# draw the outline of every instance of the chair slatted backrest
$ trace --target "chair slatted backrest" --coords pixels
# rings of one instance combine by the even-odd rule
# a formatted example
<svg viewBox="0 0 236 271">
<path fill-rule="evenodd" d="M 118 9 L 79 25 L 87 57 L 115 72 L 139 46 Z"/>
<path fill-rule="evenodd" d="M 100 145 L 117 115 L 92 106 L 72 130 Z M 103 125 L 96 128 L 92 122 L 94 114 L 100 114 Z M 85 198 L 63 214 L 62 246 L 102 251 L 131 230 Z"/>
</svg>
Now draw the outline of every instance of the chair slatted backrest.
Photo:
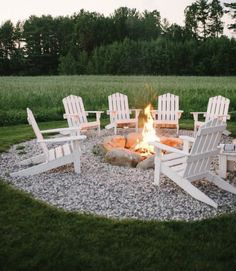
<svg viewBox="0 0 236 271">
<path fill-rule="evenodd" d="M 163 121 L 176 121 L 178 120 L 179 102 L 179 96 L 174 95 L 169 93 L 165 94 L 158 97 L 158 120 Z"/>
<path fill-rule="evenodd" d="M 111 123 L 115 122 L 115 120 L 129 120 L 130 118 L 130 112 L 128 102 L 128 98 L 126 95 L 117 92 L 109 96 L 108 95 L 109 111 L 114 111 L 116 112 L 116 116 L 111 112 L 110 115 L 110 119 Z"/>
<path fill-rule="evenodd" d="M 73 95 L 69 95 L 63 99 L 63 103 L 65 111 L 65 114 L 72 115 L 76 115 L 76 117 L 67 117 L 68 125 L 70 127 L 74 127 L 84 123 L 87 123 L 87 118 L 83 103 L 83 101 L 81 97 Z"/>
<path fill-rule="evenodd" d="M 199 128 L 196 138 L 191 150 L 190 155 L 186 160 L 186 165 L 183 177 L 186 178 L 192 177 L 206 173 L 210 170 L 210 166 L 212 161 L 215 156 L 219 153 L 220 149 L 218 148 L 221 138 L 223 132 L 226 128 L 226 123 L 221 120 L 216 118 L 207 122 Z"/>
<path fill-rule="evenodd" d="M 41 132 L 39 128 L 32 112 L 28 107 L 27 110 L 27 118 L 29 123 L 32 127 L 36 136 L 37 140 L 41 140 L 40 141 L 44 139 Z M 46 143 L 42 142 L 40 142 L 40 145 L 42 149 L 44 154 L 45 154 L 46 159 L 48 159 L 49 150 L 48 149 Z"/>
<path fill-rule="evenodd" d="M 229 99 L 222 96 L 214 96 L 216 97 L 211 97 L 208 102 L 206 117 L 205 121 L 207 122 L 208 121 L 218 117 L 219 116 L 225 116 L 221 118 L 225 123 L 227 119 L 227 117 L 230 101 Z"/>
</svg>

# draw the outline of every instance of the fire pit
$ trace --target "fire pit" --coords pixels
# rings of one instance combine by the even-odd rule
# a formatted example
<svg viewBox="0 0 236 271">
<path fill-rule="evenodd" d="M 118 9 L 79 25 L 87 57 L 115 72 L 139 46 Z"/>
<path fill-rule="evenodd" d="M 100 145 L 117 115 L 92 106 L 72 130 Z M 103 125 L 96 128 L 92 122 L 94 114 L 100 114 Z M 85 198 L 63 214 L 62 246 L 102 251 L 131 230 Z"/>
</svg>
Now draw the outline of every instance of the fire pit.
<svg viewBox="0 0 236 271">
<path fill-rule="evenodd" d="M 142 131 L 135 133 L 130 133 L 124 136 L 118 135 L 106 137 L 103 142 L 103 143 L 95 147 L 94 151 L 103 155 L 106 162 L 107 162 L 113 165 L 133 167 L 137 167 L 143 169 L 154 168 L 154 148 L 148 144 L 148 142 L 157 141 L 170 146 L 177 147 L 181 146 L 183 141 L 178 138 L 168 137 L 158 137 L 155 129 L 153 126 L 153 119 L 151 113 L 151 105 L 149 105 L 145 108 L 144 113 L 146 117 Z"/>
</svg>

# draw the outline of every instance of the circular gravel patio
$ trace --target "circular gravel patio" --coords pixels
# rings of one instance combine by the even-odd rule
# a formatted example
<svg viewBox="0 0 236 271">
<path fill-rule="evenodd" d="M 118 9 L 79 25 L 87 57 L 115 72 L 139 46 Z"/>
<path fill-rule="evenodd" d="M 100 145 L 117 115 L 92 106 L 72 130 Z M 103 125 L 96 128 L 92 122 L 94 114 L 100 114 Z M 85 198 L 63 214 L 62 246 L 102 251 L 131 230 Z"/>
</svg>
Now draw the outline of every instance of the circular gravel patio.
<svg viewBox="0 0 236 271">
<path fill-rule="evenodd" d="M 34 140 L 19 144 L 23 149 L 15 145 L 6 153 L 0 154 L 0 177 L 16 187 L 29 193 L 34 197 L 57 207 L 72 211 L 76 211 L 80 213 L 93 214 L 119 219 L 132 218 L 146 220 L 183 220 L 187 221 L 196 220 L 212 217 L 225 213 L 235 212 L 236 208 L 236 195 L 224 191 L 205 181 L 198 181 L 193 183 L 219 205 L 217 210 L 205 204 L 194 199 L 169 179 L 162 175 L 160 187 L 153 185 L 153 169 L 145 170 L 115 166 L 105 163 L 100 156 L 94 154 L 92 150 L 94 145 L 101 143 L 105 136 L 112 135 L 112 131 L 102 130 L 99 138 L 94 130 L 87 133 L 88 138 L 81 143 L 82 155 L 81 159 L 82 169 L 82 173 L 79 175 L 75 174 L 71 165 L 66 166 L 49 172 L 28 177 L 14 178 L 9 177 L 9 173 L 19 170 L 19 161 L 35 155 L 41 152 L 38 144 Z M 232 184 L 236 186 L 236 176 L 232 173 L 228 173 L 227 180 Z M 163 136 L 169 135 L 174 136 L 176 130 L 161 130 Z M 191 131 L 180 131 L 180 135 L 192 135 Z M 212 171 L 217 170 L 217 158 L 212 165 Z M 224 137 L 223 142 L 231 142 L 231 137 Z M 129 129 L 119 132 L 122 133 L 127 133 Z"/>
</svg>

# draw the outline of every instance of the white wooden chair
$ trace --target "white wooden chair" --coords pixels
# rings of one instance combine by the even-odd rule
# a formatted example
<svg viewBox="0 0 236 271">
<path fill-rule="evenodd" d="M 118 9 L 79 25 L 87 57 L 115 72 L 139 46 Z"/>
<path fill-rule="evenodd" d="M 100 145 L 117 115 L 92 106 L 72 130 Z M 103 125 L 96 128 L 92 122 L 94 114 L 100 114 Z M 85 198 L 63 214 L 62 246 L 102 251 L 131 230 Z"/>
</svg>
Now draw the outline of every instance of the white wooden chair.
<svg viewBox="0 0 236 271">
<path fill-rule="evenodd" d="M 164 126 L 176 126 L 177 130 L 177 136 L 179 132 L 179 120 L 183 112 L 182 110 L 179 110 L 179 96 L 177 96 L 173 94 L 168 93 L 158 96 L 158 109 L 156 110 L 152 110 L 152 114 L 154 115 L 154 125 L 157 126 L 157 125 Z"/>
<path fill-rule="evenodd" d="M 216 97 L 211 97 L 208 102 L 207 111 L 208 112 L 191 112 L 192 115 L 193 113 L 194 121 L 194 132 L 196 136 L 197 129 L 206 122 L 215 118 L 219 118 L 223 120 L 225 122 L 228 120 L 226 119 L 230 119 L 230 115 L 228 115 L 228 112 L 230 101 L 229 99 L 222 96 L 214 96 Z M 201 114 L 205 117 L 205 121 L 199 121 L 198 119 L 198 115 Z M 230 133 L 228 132 L 223 132 L 228 134 Z"/>
<path fill-rule="evenodd" d="M 107 129 L 114 128 L 114 132 L 116 135 L 117 131 L 117 127 L 120 126 L 126 126 L 130 124 L 134 124 L 136 129 L 136 133 L 138 130 L 138 117 L 141 110 L 142 109 L 129 109 L 128 98 L 126 95 L 117 92 L 109 96 L 108 97 L 109 110 L 107 112 L 108 115 L 110 115 L 110 124 L 108 124 L 105 128 Z M 130 114 L 132 113 L 133 110 L 135 112 L 135 116 L 134 118 L 130 118 Z"/>
<path fill-rule="evenodd" d="M 83 102 L 81 97 L 73 95 L 69 95 L 63 99 L 63 103 L 65 111 L 64 118 L 67 119 L 68 125 L 70 127 L 79 127 L 80 131 L 89 129 L 94 128 L 98 130 L 98 135 L 100 135 L 100 121 L 101 113 L 103 113 L 103 111 L 85 111 Z M 87 117 L 88 113 L 89 115 L 91 113 L 96 114 L 96 121 L 88 122 Z"/>
<path fill-rule="evenodd" d="M 13 177 L 18 176 L 29 176 L 47 171 L 70 163 L 74 163 L 74 169 L 76 173 L 81 173 L 80 162 L 80 156 L 81 152 L 80 150 L 79 141 L 87 137 L 84 135 L 74 136 L 60 137 L 58 138 L 44 139 L 42 133 L 55 133 L 63 131 L 72 131 L 79 128 L 63 128 L 55 129 L 40 131 L 33 114 L 31 110 L 27 107 L 27 114 L 29 123 L 32 127 L 35 133 L 38 143 L 40 143 L 43 153 L 41 154 L 23 161 L 19 164 L 23 165 L 38 164 L 11 174 L 9 174 Z M 69 142 L 51 149 L 48 149 L 46 143 L 60 143 L 63 142 Z"/>
<path fill-rule="evenodd" d="M 211 199 L 197 188 L 190 183 L 193 181 L 205 178 L 219 187 L 236 195 L 236 188 L 226 182 L 218 176 L 215 175 L 210 172 L 210 167 L 212 160 L 220 151 L 219 144 L 222 133 L 225 129 L 226 125 L 222 120 L 215 119 L 206 123 L 199 128 L 196 138 L 184 136 L 180 137 L 184 140 L 184 147 L 182 151 L 157 142 L 150 143 L 155 146 L 155 162 L 154 183 L 159 185 L 160 179 L 160 174 L 162 173 L 168 177 L 193 197 L 198 200 L 217 208 L 217 204 Z M 189 142 L 194 143 L 189 153 Z M 163 150 L 169 153 L 162 155 L 162 150 Z"/>
</svg>

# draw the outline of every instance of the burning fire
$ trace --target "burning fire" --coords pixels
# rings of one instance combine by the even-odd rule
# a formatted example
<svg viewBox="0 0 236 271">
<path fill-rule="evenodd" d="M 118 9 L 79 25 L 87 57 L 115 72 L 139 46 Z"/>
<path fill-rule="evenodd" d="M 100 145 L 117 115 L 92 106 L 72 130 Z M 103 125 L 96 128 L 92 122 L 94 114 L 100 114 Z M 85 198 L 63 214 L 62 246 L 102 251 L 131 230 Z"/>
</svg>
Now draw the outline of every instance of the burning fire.
<svg viewBox="0 0 236 271">
<path fill-rule="evenodd" d="M 148 156 L 154 153 L 154 147 L 149 145 L 148 142 L 152 141 L 156 141 L 160 142 L 160 138 L 156 135 L 156 132 L 153 126 L 153 121 L 154 123 L 151 113 L 151 104 L 149 104 L 144 110 L 144 114 L 146 115 L 147 119 L 148 120 L 144 123 L 144 127 L 142 133 L 142 141 L 137 144 L 135 148 L 136 152 L 138 150 L 141 154 L 143 156 Z"/>
</svg>

